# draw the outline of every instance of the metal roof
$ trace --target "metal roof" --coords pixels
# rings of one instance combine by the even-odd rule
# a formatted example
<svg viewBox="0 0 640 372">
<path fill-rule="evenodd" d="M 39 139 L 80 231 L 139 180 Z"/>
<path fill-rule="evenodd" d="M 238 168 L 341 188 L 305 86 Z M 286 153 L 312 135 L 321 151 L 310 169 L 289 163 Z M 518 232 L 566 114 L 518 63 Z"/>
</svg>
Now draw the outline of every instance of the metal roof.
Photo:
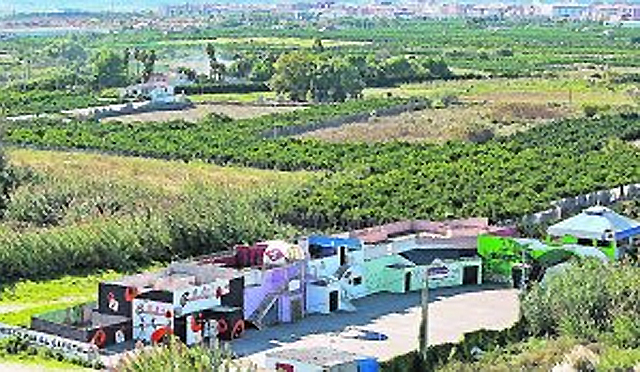
<svg viewBox="0 0 640 372">
<path fill-rule="evenodd" d="M 283 361 L 290 360 L 323 367 L 328 367 L 356 361 L 363 358 L 356 354 L 344 351 L 332 349 L 327 347 L 311 347 L 313 348 L 295 349 L 283 349 L 267 353 L 265 357 L 279 359 Z"/>
</svg>

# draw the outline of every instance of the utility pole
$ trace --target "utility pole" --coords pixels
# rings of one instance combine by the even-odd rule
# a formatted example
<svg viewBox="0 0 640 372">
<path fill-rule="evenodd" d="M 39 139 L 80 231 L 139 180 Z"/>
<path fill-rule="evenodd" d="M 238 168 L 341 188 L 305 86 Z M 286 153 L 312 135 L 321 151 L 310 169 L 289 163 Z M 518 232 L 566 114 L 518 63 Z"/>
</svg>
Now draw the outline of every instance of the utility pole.
<svg viewBox="0 0 640 372">
<path fill-rule="evenodd" d="M 426 266 L 424 276 L 424 285 L 421 292 L 421 321 L 419 335 L 419 344 L 420 352 L 424 361 L 427 356 L 427 351 L 429 343 L 428 340 L 428 323 L 429 325 L 428 318 L 429 290 L 429 268 Z"/>
</svg>

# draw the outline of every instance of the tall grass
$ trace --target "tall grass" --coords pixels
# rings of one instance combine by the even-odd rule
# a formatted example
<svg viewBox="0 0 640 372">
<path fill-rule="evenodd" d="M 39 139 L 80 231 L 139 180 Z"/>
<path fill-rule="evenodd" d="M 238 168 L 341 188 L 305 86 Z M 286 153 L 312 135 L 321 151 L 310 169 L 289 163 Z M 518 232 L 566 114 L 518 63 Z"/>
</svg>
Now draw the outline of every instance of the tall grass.
<svg viewBox="0 0 640 372">
<path fill-rule="evenodd" d="M 175 338 L 170 338 L 166 345 L 161 345 L 146 349 L 137 350 L 136 352 L 122 359 L 113 369 L 116 372 L 146 372 L 150 371 L 193 372 L 219 372 L 226 371 L 242 372 L 257 371 L 256 367 L 252 365 L 244 366 L 233 360 L 232 355 L 228 348 L 222 347 L 218 345 L 211 349 L 207 349 L 201 346 L 187 347 Z"/>
<path fill-rule="evenodd" d="M 240 194 L 213 192 L 197 187 L 193 192 L 184 195 L 181 205 L 169 211 L 161 210 L 157 211 L 149 210 L 145 215 L 93 221 L 82 224 L 25 232 L 8 231 L 0 234 L 0 284 L 25 279 L 48 278 L 64 274 L 110 269 L 129 270 L 156 262 L 205 254 L 228 249 L 239 243 L 249 243 L 278 236 L 291 236 L 294 231 L 275 222 L 269 214 L 260 209 L 252 198 Z"/>
</svg>

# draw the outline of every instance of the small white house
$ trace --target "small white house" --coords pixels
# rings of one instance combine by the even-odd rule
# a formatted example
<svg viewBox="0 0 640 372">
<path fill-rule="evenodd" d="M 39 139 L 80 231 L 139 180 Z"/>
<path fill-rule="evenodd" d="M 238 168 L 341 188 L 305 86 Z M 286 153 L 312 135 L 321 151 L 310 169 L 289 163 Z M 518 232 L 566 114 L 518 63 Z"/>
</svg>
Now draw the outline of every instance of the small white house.
<svg viewBox="0 0 640 372">
<path fill-rule="evenodd" d="M 161 82 L 147 82 L 149 83 L 138 84 L 130 86 L 124 89 L 123 95 L 126 97 L 139 97 L 151 100 L 152 103 L 173 103 L 178 102 L 178 97 L 176 97 L 173 85 Z"/>
</svg>

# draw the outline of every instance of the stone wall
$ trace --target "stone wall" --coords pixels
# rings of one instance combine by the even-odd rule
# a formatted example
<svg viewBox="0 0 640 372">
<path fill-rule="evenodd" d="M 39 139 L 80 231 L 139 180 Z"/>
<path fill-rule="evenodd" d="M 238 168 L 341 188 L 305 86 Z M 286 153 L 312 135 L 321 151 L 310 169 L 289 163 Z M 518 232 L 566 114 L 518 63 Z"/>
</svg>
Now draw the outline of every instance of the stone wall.
<svg viewBox="0 0 640 372">
<path fill-rule="evenodd" d="M 588 207 L 598 205 L 604 206 L 613 204 L 619 201 L 632 199 L 640 196 L 640 183 L 625 185 L 610 189 L 600 190 L 585 194 L 573 197 L 569 197 L 554 201 L 550 203 L 550 208 L 539 212 L 526 215 L 520 218 L 520 222 L 528 224 L 538 224 L 547 223 L 566 218 Z M 505 221 L 505 223 L 512 223 L 517 221 Z"/>
</svg>

